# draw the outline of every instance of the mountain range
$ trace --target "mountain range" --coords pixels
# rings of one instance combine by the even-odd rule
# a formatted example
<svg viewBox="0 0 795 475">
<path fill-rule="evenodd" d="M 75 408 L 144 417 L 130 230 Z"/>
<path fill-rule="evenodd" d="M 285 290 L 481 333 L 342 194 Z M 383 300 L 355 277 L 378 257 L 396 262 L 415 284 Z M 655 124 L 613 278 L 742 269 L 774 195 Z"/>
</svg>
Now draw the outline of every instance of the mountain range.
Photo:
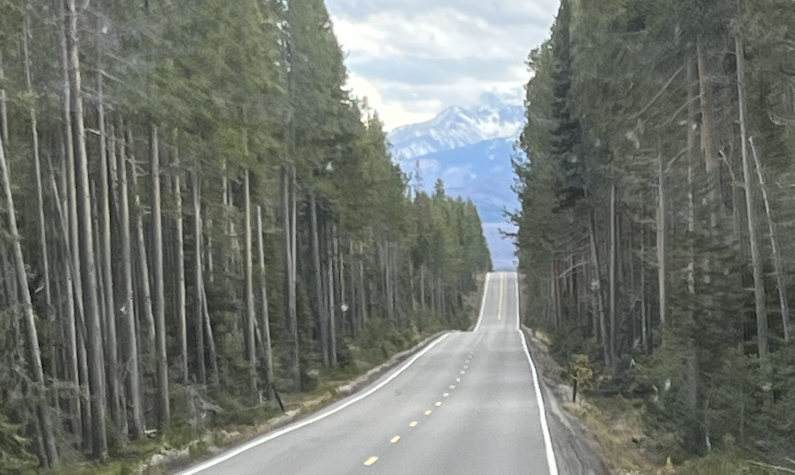
<svg viewBox="0 0 795 475">
<path fill-rule="evenodd" d="M 510 233 L 516 230 L 507 220 L 503 212 L 518 209 L 517 197 L 511 189 L 514 178 L 510 158 L 518 152 L 513 147 L 524 125 L 524 106 L 512 104 L 494 93 L 487 93 L 481 96 L 477 104 L 468 108 L 457 106 L 449 107 L 427 122 L 412 124 L 395 129 L 389 134 L 394 154 L 403 171 L 411 177 L 412 185 L 431 193 L 438 178 L 443 180 L 448 195 L 471 199 L 478 208 L 484 225 L 484 233 L 489 243 L 495 269 L 515 268 L 513 241 L 503 238 L 501 231 Z"/>
</svg>

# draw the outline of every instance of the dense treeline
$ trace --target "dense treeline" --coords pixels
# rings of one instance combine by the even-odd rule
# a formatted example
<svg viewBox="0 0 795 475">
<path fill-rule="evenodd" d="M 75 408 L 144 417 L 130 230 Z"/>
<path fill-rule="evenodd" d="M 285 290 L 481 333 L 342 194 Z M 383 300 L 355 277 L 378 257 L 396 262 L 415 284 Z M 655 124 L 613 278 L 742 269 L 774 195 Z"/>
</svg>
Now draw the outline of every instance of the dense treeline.
<svg viewBox="0 0 795 475">
<path fill-rule="evenodd" d="M 351 365 L 351 341 L 360 335 L 376 338 L 468 325 L 463 296 L 475 288 L 475 275 L 492 267 L 475 205 L 445 196 L 441 182 L 432 196 L 412 193 L 391 156 L 381 122 L 345 89 L 346 69 L 323 0 L 150 0 L 146 1 L 0 0 L 0 179 L 3 185 L 0 248 L 0 473 L 19 473 L 37 461 L 46 468 L 87 455 L 103 460 L 114 447 L 158 428 L 164 434 L 177 425 L 201 430 L 206 411 L 223 411 L 225 402 L 243 410 L 271 403 L 275 390 L 306 390 L 318 368 Z"/>
<path fill-rule="evenodd" d="M 794 211 L 791 188 L 795 185 L 795 12 L 790 1 L 718 0 L 693 1 L 611 0 L 605 1 L 563 0 L 550 39 L 528 57 L 534 75 L 527 87 L 527 124 L 520 141 L 527 158 L 514 161 L 522 210 L 516 214 L 521 269 L 530 280 L 532 322 L 550 329 L 562 357 L 584 354 L 600 364 L 608 377 L 601 390 L 646 395 L 649 424 L 678 434 L 683 445 L 692 452 L 705 453 L 716 447 L 739 446 L 784 463 L 795 443 L 795 349 L 792 342 L 791 277 L 795 267 L 795 248 L 791 239 Z"/>
</svg>

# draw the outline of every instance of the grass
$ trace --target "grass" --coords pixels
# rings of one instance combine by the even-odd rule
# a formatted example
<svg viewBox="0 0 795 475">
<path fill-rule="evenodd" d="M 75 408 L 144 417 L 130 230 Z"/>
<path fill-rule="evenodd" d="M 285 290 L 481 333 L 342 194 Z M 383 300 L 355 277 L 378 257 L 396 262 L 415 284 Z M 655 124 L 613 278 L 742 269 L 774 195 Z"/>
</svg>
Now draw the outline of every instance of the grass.
<svg viewBox="0 0 795 475">
<path fill-rule="evenodd" d="M 632 400 L 619 397 L 590 397 L 586 404 L 564 404 L 564 408 L 585 423 L 591 434 L 600 445 L 609 464 L 618 474 L 625 475 L 779 475 L 792 473 L 750 460 L 739 451 L 731 447 L 711 454 L 705 457 L 694 457 L 685 452 L 671 434 L 651 432 L 643 423 L 643 402 L 636 399 Z"/>
</svg>

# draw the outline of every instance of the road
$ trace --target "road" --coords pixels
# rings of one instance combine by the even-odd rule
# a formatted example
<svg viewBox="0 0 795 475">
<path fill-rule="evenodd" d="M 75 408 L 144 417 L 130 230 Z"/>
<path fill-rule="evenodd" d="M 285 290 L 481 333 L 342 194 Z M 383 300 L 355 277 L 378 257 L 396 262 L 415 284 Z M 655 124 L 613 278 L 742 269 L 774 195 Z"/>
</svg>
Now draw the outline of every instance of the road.
<svg viewBox="0 0 795 475">
<path fill-rule="evenodd" d="M 518 284 L 516 273 L 493 273 L 488 275 L 479 320 L 473 332 L 449 332 L 360 392 L 329 407 L 314 416 L 261 437 L 184 471 L 180 475 L 351 474 L 374 475 L 431 474 L 559 475 L 554 443 L 540 388 L 522 335 L 518 329 Z"/>
</svg>

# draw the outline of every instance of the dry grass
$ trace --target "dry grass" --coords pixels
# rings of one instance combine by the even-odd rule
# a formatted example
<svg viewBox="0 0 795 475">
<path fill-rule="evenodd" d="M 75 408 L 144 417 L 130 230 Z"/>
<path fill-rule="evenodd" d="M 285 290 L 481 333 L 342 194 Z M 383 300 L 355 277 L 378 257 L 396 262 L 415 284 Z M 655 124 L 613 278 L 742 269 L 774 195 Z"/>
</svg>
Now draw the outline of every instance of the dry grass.
<svg viewBox="0 0 795 475">
<path fill-rule="evenodd" d="M 576 404 L 563 404 L 564 408 L 585 423 L 591 434 L 600 445 L 609 464 L 617 474 L 624 475 L 785 475 L 791 472 L 748 460 L 736 451 L 728 450 L 713 453 L 706 457 L 692 457 L 683 450 L 673 435 L 664 433 L 652 433 L 644 426 L 642 401 L 630 400 L 620 397 L 592 397 L 586 403 Z"/>
</svg>

